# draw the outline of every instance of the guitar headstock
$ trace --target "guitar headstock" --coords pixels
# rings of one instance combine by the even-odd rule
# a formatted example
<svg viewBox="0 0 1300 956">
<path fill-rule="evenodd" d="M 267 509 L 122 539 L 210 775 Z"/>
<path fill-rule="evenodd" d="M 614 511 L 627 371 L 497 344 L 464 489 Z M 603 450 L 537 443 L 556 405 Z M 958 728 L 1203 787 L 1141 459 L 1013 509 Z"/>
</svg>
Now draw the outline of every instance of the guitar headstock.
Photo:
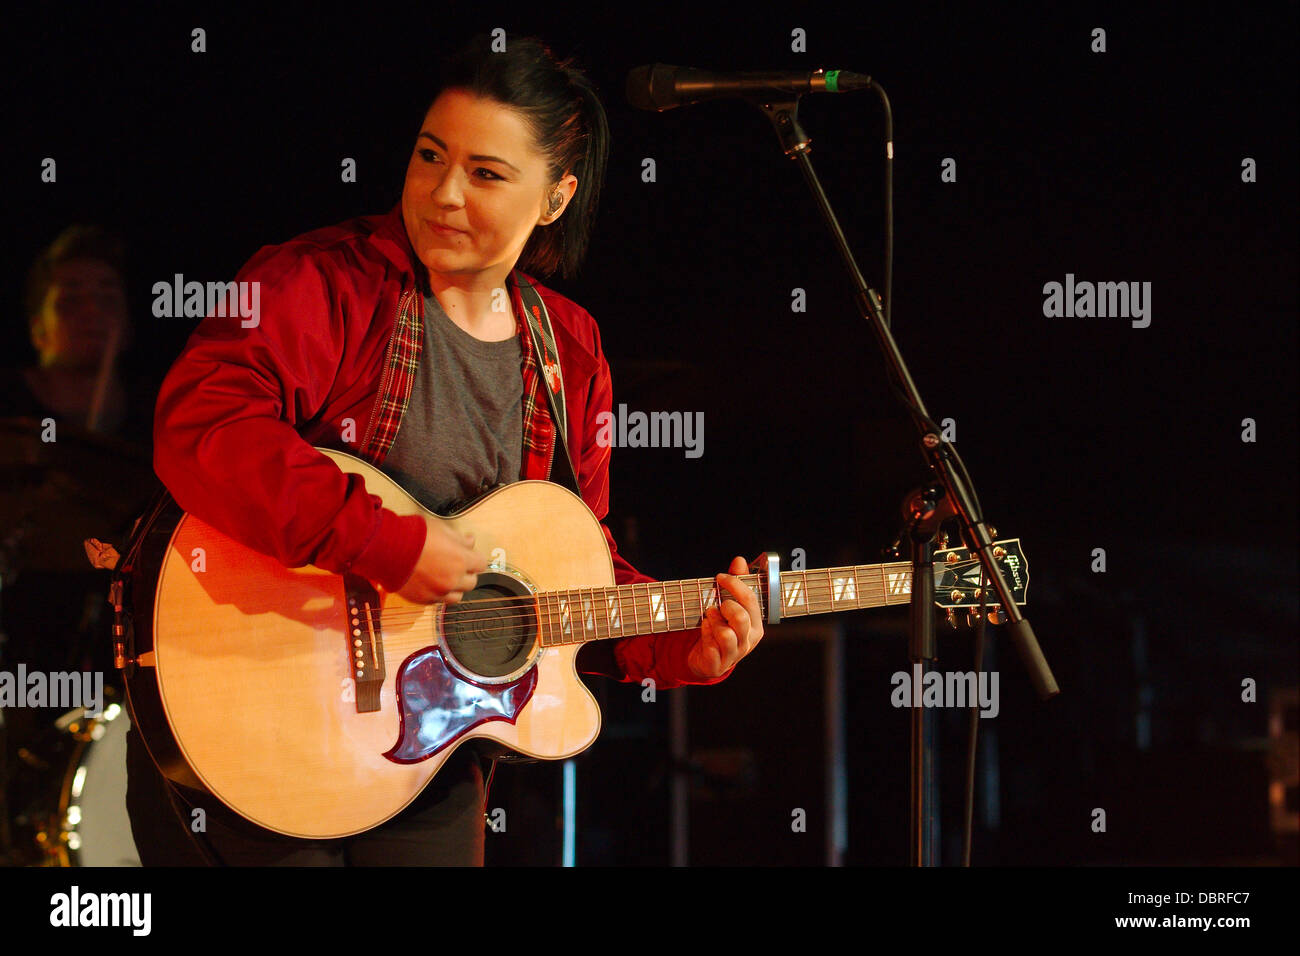
<svg viewBox="0 0 1300 956">
<path fill-rule="evenodd" d="M 949 609 L 963 608 L 978 609 L 981 602 L 980 586 L 982 566 L 971 550 L 963 547 L 936 550 L 934 554 L 935 602 L 937 606 Z M 993 553 L 1018 606 L 1027 603 L 1028 565 L 1018 538 L 995 541 Z M 984 598 L 985 608 L 1000 608 L 995 587 L 990 584 Z"/>
</svg>

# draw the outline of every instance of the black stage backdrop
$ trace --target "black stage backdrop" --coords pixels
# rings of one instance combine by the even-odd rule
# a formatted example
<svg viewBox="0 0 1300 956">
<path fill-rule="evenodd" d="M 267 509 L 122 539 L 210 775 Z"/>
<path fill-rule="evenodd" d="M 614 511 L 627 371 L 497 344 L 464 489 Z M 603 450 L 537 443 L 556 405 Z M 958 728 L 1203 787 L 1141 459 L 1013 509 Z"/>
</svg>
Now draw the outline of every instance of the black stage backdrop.
<svg viewBox="0 0 1300 956">
<path fill-rule="evenodd" d="M 1071 4 L 1018 13 L 908 5 L 812 13 L 796 3 L 750 12 L 649 5 L 615 17 L 564 7 L 356 5 L 253 11 L 162 4 L 121 10 L 26 9 L 5 12 L 7 240 L 0 270 L 7 365 L 29 361 L 20 293 L 31 258 L 69 222 L 103 222 L 127 237 L 134 340 L 129 366 L 152 393 L 195 321 L 152 317 L 152 284 L 173 278 L 226 281 L 260 246 L 395 204 L 437 57 L 481 30 L 540 36 L 586 68 L 604 97 L 614 141 L 592 252 L 578 277 L 550 282 L 597 317 L 614 375 L 616 405 L 704 415 L 703 455 L 689 458 L 681 447 L 614 450 L 610 526 L 635 564 L 662 579 L 712 574 L 738 553 L 801 551 L 808 568 L 876 561 L 897 532 L 900 498 L 926 476 L 914 437 L 800 175 L 757 109 L 735 100 L 652 114 L 631 109 L 622 93 L 628 69 L 656 61 L 721 70 L 840 68 L 872 74 L 891 95 L 896 121 L 894 331 L 931 412 L 949 426 L 1000 535 L 1021 538 L 1031 564 L 1030 617 L 1063 693 L 1039 704 L 1008 641 L 994 632 L 1001 707 L 983 726 L 974 862 L 1013 864 L 1295 864 L 1295 780 L 1281 830 L 1270 821 L 1269 710 L 1296 682 L 1296 13 L 1294 5 L 1127 9 Z M 689 862 L 730 864 L 819 863 L 827 858 L 820 635 L 777 629 L 722 687 L 689 691 Z M 907 861 L 907 710 L 891 706 L 891 674 L 906 667 L 905 610 L 843 614 L 847 818 L 843 863 L 897 865 Z M 670 692 L 647 704 L 636 687 L 593 681 L 607 712 L 602 739 L 578 760 L 578 864 L 667 864 L 672 858 Z M 869 282 L 883 292 L 883 119 L 877 97 L 806 96 L 801 113 L 814 161 Z M 488 836 L 489 863 L 551 863 L 560 859 L 558 764 L 501 768 L 488 803 L 508 809 L 509 828 Z M 1046 316 L 1044 285 L 1068 278 L 1149 288 L 1149 319 Z M 946 713 L 940 729 L 945 862 L 956 860 L 965 717 Z M 945 632 L 941 668 L 971 668 L 970 631 Z M 56 159 L 57 181 L 41 181 L 44 159 Z"/>
</svg>

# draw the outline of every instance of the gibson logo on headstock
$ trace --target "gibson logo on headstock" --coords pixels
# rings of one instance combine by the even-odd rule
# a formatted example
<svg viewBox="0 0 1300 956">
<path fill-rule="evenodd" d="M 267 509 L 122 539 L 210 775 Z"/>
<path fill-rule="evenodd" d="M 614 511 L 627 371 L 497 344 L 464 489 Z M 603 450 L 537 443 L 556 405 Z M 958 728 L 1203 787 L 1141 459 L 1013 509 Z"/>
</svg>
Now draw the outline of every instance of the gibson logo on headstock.
<svg viewBox="0 0 1300 956">
<path fill-rule="evenodd" d="M 1020 560 L 1017 554 L 1007 554 L 1004 559 L 1004 564 L 1006 568 L 1012 576 L 1014 581 L 1014 586 L 1018 588 L 1022 586 L 1020 571 Z"/>
</svg>

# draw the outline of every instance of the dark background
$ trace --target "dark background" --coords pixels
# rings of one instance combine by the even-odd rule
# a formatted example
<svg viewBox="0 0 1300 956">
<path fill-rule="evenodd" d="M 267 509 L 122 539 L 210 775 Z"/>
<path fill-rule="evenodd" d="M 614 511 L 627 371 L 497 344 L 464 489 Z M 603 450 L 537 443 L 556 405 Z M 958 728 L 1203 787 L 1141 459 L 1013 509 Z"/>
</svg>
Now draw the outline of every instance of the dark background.
<svg viewBox="0 0 1300 956">
<path fill-rule="evenodd" d="M 1296 8 L 1120 11 L 1084 5 L 1017 15 L 918 7 L 812 14 L 793 4 L 752 14 L 658 7 L 617 20 L 554 7 L 494 7 L 472 14 L 367 5 L 236 14 L 219 5 L 118 11 L 8 10 L 4 44 L 8 234 L 0 281 L 10 316 L 2 341 L 11 365 L 29 361 L 20 299 L 29 262 L 70 221 L 100 221 L 128 238 L 136 381 L 157 383 L 193 323 L 150 315 L 154 281 L 228 279 L 261 246 L 396 203 L 436 57 L 482 29 L 539 35 L 586 68 L 605 99 L 614 141 L 597 233 L 580 277 L 549 282 L 596 316 L 613 370 L 616 404 L 705 414 L 704 457 L 663 449 L 621 449 L 613 455 L 611 528 L 638 567 L 664 579 L 709 574 L 738 553 L 804 548 L 809 567 L 872 562 L 897 534 L 899 499 L 925 476 L 910 425 L 887 389 L 880 358 L 801 178 L 756 108 L 722 101 L 656 115 L 630 109 L 622 93 L 628 68 L 656 61 L 723 70 L 843 68 L 872 74 L 889 92 L 896 118 L 894 332 L 934 418 L 951 417 L 991 524 L 1022 541 L 1031 564 L 1030 617 L 1063 691 L 1051 704 L 1036 702 L 1010 645 L 995 637 L 1002 710 L 985 732 L 976 863 L 1152 863 L 1297 862 L 1268 826 L 1269 695 L 1296 684 Z M 815 863 L 823 859 L 820 643 L 784 627 L 719 687 L 689 691 L 693 754 L 710 773 L 694 778 L 692 861 L 723 863 Z M 850 864 L 906 862 L 908 711 L 891 708 L 889 674 L 906 667 L 905 611 L 845 614 Z M 579 760 L 579 863 L 668 862 L 668 693 L 645 705 L 634 687 L 596 682 L 607 713 L 603 738 Z M 869 283 L 883 292 L 883 120 L 877 97 L 808 96 L 801 110 L 816 165 Z M 489 862 L 553 861 L 558 765 L 502 767 L 489 802 L 508 808 L 508 832 L 489 835 Z M 1119 319 L 1044 319 L 1042 285 L 1078 280 L 1152 282 L 1151 327 Z M 941 761 L 948 859 L 957 833 L 964 718 L 944 714 Z M 943 637 L 941 668 L 970 668 L 970 633 Z M 808 833 L 791 833 L 791 808 L 808 809 Z M 339 182 L 342 158 L 356 158 L 359 182 Z M 58 160 L 58 184 L 39 181 L 45 156 Z M 190 53 L 192 28 L 207 30 L 207 53 Z M 794 27 L 807 30 L 807 54 L 789 51 Z M 1259 702 L 1241 702 L 1242 679 L 1258 681 Z M 1092 28 L 1106 29 L 1107 53 L 1090 52 Z M 807 290 L 807 312 L 790 312 L 792 288 Z M 1258 162 L 1258 182 L 1241 182 L 1242 158 Z M 658 182 L 641 182 L 642 158 L 655 158 Z M 940 182 L 943 158 L 957 160 L 957 182 Z M 1107 572 L 1091 572 L 1092 548 L 1106 549 Z M 1257 421 L 1258 441 L 1240 440 L 1245 417 Z M 1096 807 L 1107 810 L 1107 832 L 1090 829 Z"/>
</svg>

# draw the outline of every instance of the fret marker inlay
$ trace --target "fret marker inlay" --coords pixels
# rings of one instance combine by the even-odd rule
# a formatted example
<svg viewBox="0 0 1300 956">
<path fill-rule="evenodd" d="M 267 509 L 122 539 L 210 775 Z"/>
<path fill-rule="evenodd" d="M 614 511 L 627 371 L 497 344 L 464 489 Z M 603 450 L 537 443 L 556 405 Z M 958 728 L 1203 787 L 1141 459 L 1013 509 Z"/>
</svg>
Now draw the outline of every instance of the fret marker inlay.
<svg viewBox="0 0 1300 956">
<path fill-rule="evenodd" d="M 651 606 L 651 616 L 653 621 L 659 623 L 666 621 L 665 611 L 663 604 L 663 595 L 661 591 L 656 590 L 650 592 Z"/>
</svg>

